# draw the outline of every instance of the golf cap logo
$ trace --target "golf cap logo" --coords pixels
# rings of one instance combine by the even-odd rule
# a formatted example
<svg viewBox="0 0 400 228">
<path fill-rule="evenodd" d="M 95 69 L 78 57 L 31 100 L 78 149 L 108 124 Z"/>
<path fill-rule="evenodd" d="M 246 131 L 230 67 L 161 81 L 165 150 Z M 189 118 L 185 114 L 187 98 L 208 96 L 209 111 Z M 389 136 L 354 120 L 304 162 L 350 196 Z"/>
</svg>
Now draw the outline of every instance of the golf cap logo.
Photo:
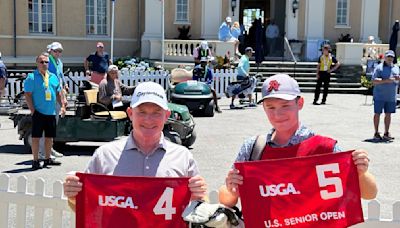
<svg viewBox="0 0 400 228">
<path fill-rule="evenodd" d="M 279 89 L 280 84 L 279 83 L 277 80 L 273 80 L 269 82 L 268 92 L 272 92 L 273 90 L 278 91 Z"/>
<path fill-rule="evenodd" d="M 138 98 L 143 96 L 150 95 L 154 95 L 162 99 L 165 97 L 160 94 L 155 92 L 138 92 L 137 95 Z"/>
</svg>

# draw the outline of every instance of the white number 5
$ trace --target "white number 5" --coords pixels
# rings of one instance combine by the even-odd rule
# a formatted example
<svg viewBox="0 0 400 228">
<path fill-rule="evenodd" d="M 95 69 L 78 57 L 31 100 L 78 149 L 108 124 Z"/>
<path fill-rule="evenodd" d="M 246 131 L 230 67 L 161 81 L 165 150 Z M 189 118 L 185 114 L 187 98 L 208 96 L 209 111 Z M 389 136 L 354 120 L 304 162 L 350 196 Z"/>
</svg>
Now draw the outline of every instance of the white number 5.
<svg viewBox="0 0 400 228">
<path fill-rule="evenodd" d="M 333 164 L 320 165 L 316 166 L 316 171 L 318 179 L 319 185 L 321 187 L 325 187 L 329 185 L 334 185 L 335 187 L 335 191 L 333 192 L 329 192 L 326 190 L 321 190 L 320 193 L 322 199 L 326 200 L 335 198 L 339 198 L 344 195 L 343 194 L 343 188 L 341 179 L 338 177 L 327 177 L 325 176 L 325 172 L 329 171 L 335 174 L 336 173 L 340 173 L 339 167 L 338 163 L 331 163 Z"/>
<path fill-rule="evenodd" d="M 154 214 L 156 215 L 160 215 L 164 214 L 165 216 L 165 220 L 172 220 L 172 215 L 175 214 L 176 214 L 176 208 L 172 207 L 173 195 L 174 188 L 167 187 L 159 199 L 157 203 L 153 209 Z"/>
</svg>

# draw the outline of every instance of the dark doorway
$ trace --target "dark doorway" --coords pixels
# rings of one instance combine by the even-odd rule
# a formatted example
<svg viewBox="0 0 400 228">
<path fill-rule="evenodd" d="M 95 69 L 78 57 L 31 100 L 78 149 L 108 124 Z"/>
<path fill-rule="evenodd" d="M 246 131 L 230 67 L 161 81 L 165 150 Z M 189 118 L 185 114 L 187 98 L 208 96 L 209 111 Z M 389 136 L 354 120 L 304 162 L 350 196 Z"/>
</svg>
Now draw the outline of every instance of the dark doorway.
<svg viewBox="0 0 400 228">
<path fill-rule="evenodd" d="M 286 0 L 240 0 L 240 9 L 239 22 L 243 27 L 245 34 L 240 41 L 240 49 L 242 53 L 245 47 L 250 46 L 254 48 L 257 52 L 257 47 L 256 43 L 260 40 L 260 34 L 256 35 L 255 21 L 260 19 L 262 27 L 262 52 L 266 59 L 273 59 L 282 58 L 284 51 L 284 46 L 283 39 L 285 32 L 285 14 Z M 279 31 L 278 37 L 273 40 L 266 38 L 266 31 L 271 19 L 273 19 Z M 270 49 L 272 43 L 273 50 Z M 257 33 L 261 30 L 257 29 Z"/>
</svg>

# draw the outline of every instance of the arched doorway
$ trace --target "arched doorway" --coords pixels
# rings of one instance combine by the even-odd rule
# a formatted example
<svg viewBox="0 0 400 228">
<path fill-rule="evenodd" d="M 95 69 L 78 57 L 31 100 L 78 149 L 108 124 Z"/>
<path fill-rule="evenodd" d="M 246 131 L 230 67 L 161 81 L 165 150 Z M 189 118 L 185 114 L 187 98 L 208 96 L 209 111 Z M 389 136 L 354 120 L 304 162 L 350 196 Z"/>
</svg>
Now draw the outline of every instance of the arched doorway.
<svg viewBox="0 0 400 228">
<path fill-rule="evenodd" d="M 265 60 L 279 59 L 283 57 L 284 53 L 285 20 L 286 1 L 282 0 L 240 0 L 239 17 L 239 23 L 244 26 L 245 34 L 241 41 L 240 47 L 242 52 L 246 46 L 252 46 L 256 51 L 260 48 L 259 45 L 256 45 L 261 35 L 262 39 L 262 50 Z M 278 35 L 275 39 L 266 39 L 266 31 L 272 20 L 277 27 L 273 28 L 267 30 L 273 32 L 269 34 L 275 33 L 273 31 L 279 30 Z M 256 29 L 256 24 L 257 20 L 261 21 L 261 34 L 257 34 L 260 30 L 260 29 Z"/>
</svg>

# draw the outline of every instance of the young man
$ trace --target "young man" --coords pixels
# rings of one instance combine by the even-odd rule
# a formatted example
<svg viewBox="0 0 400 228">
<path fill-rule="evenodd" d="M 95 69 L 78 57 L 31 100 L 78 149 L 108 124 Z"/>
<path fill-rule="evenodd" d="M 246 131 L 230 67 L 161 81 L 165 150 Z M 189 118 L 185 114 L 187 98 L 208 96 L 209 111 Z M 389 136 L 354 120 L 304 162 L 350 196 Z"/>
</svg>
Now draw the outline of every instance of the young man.
<svg viewBox="0 0 400 228">
<path fill-rule="evenodd" d="M 91 81 L 97 84 L 98 84 L 102 81 L 101 80 L 105 78 L 108 67 L 112 64 L 112 60 L 110 58 L 108 53 L 104 51 L 104 45 L 102 42 L 98 42 L 96 46 L 96 52 L 95 52 L 91 54 L 85 59 L 84 64 L 85 71 L 87 76 L 91 75 Z M 89 63 L 91 63 L 91 66 L 89 70 L 89 67 Z"/>
<path fill-rule="evenodd" d="M 191 199 L 204 199 L 207 189 L 205 181 L 199 174 L 198 167 L 191 154 L 187 148 L 173 143 L 165 139 L 162 132 L 165 123 L 170 115 L 168 108 L 166 95 L 163 87 L 153 82 L 143 82 L 137 86 L 132 97 L 131 106 L 127 110 L 128 115 L 132 123 L 133 129 L 130 135 L 126 138 L 106 144 L 98 148 L 89 162 L 85 172 L 106 175 L 130 176 L 171 177 L 182 177 L 186 176 L 191 177 L 189 181 L 189 188 L 192 194 Z M 75 207 L 75 197 L 82 189 L 82 184 L 77 176 L 73 175 L 68 175 L 64 183 L 64 193 L 68 197 L 71 207 Z"/>
<path fill-rule="evenodd" d="M 65 110 L 65 106 L 61 99 L 61 88 L 57 76 L 48 71 L 49 58 L 48 53 L 43 53 L 36 58 L 37 70 L 27 76 L 24 82 L 24 88 L 27 104 L 31 112 L 32 118 L 32 152 L 33 156 L 32 169 L 35 170 L 42 168 L 42 167 L 38 159 L 39 149 L 39 143 L 44 131 L 45 139 L 45 158 L 43 166 L 44 167 L 51 165 L 60 165 L 61 163 L 50 158 L 53 139 L 56 135 L 56 105 L 57 101 L 61 105 L 60 114 L 64 116 Z"/>
<path fill-rule="evenodd" d="M 391 114 L 396 112 L 396 97 L 397 89 L 399 78 L 399 67 L 393 64 L 395 53 L 391 50 L 385 51 L 385 58 L 383 63 L 379 64 L 376 68 L 372 77 L 372 81 L 374 85 L 373 95 L 374 103 L 374 117 L 373 119 L 375 132 L 374 139 L 381 140 L 393 140 L 394 138 L 390 136 L 389 129 L 391 121 Z M 385 115 L 384 122 L 385 128 L 383 137 L 380 136 L 379 130 L 380 114 L 384 111 Z"/>
<path fill-rule="evenodd" d="M 315 105 L 319 105 L 318 101 L 319 99 L 322 82 L 324 85 L 323 96 L 322 100 L 321 105 L 325 105 L 328 93 L 329 85 L 330 81 L 331 73 L 337 70 L 340 65 L 340 61 L 339 63 L 336 58 L 330 53 L 330 45 L 327 44 L 322 47 L 322 54 L 319 58 L 317 68 L 317 82 L 315 91 L 313 104 Z M 334 64 L 334 67 L 331 66 Z"/>
<path fill-rule="evenodd" d="M 291 146 L 311 143 L 312 146 L 307 147 L 307 154 L 318 154 L 322 151 L 328 151 L 334 153 L 339 151 L 335 140 L 323 136 L 313 137 L 316 136 L 312 131 L 300 123 L 299 117 L 299 113 L 303 106 L 304 101 L 300 94 L 300 90 L 297 82 L 289 76 L 284 74 L 279 74 L 271 77 L 266 80 L 263 85 L 262 90 L 263 97 L 261 101 L 265 112 L 273 128 L 271 132 L 266 135 L 266 144 L 260 160 L 286 158 L 295 157 L 297 152 L 297 148 L 305 148 L 303 147 Z M 367 199 L 371 199 L 375 198 L 377 192 L 377 188 L 374 177 L 368 171 L 369 160 L 367 152 L 363 150 L 357 150 L 352 154 L 354 163 L 357 167 L 362 198 Z M 235 169 L 231 169 L 226 178 L 226 184 L 220 188 L 219 194 L 220 202 L 225 205 L 230 207 L 235 206 L 240 196 L 237 186 L 243 184 L 243 176 Z M 253 146 L 256 140 L 256 136 L 244 142 L 235 161 L 249 161 Z"/>
</svg>

